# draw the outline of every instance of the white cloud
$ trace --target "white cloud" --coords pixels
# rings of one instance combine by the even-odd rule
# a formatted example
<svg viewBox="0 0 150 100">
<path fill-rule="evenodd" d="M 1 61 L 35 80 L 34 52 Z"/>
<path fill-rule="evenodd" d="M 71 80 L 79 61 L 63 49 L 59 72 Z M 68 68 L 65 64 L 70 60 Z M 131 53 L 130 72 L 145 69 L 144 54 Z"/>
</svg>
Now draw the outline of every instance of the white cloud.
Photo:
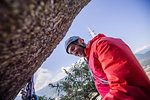
<svg viewBox="0 0 150 100">
<path fill-rule="evenodd" d="M 62 67 L 61 70 L 63 72 L 65 72 L 64 69 L 67 71 L 69 71 L 71 67 Z"/>
<path fill-rule="evenodd" d="M 73 66 L 76 64 L 74 63 L 73 62 L 72 66 L 65 67 L 61 67 L 61 72 L 60 72 L 53 78 L 51 82 L 55 82 L 58 81 L 66 76 L 67 76 L 67 75 L 64 70 L 65 68 L 68 72 L 72 67 Z M 83 56 L 82 58 L 81 58 L 76 62 L 78 63 L 82 63 L 84 60 Z"/>
<path fill-rule="evenodd" d="M 67 75 L 64 70 L 65 68 L 68 72 L 69 70 L 71 67 L 71 66 L 68 67 L 63 67 L 61 68 L 61 72 L 60 72 L 50 81 L 52 82 L 56 82 L 65 77 L 66 75 L 67 77 Z"/>
<path fill-rule="evenodd" d="M 35 82 L 35 90 L 37 91 L 45 87 L 46 86 L 51 82 L 51 78 L 52 76 L 49 70 L 45 68 L 39 68 L 37 72 L 35 74 L 36 77 Z"/>
<path fill-rule="evenodd" d="M 66 76 L 67 76 L 67 75 L 63 69 L 66 69 L 67 71 L 72 67 L 62 67 L 60 72 L 57 72 L 59 73 L 55 76 L 52 76 L 49 70 L 45 68 L 39 68 L 35 74 L 35 79 L 36 77 L 34 84 L 35 82 L 35 86 L 34 86 L 36 91 L 38 91 L 45 87 L 46 86 L 50 83 L 58 81 Z"/>
<path fill-rule="evenodd" d="M 40 90 L 46 86 L 50 83 L 56 82 L 65 77 L 66 75 L 67 77 L 67 75 L 64 70 L 65 68 L 68 72 L 70 69 L 74 64 L 73 62 L 72 66 L 62 67 L 61 66 L 61 71 L 56 72 L 58 73 L 58 74 L 54 76 L 55 75 L 52 75 L 50 71 L 48 69 L 44 68 L 39 68 L 35 74 L 35 79 L 36 77 L 34 84 L 35 82 L 35 90 L 38 91 Z M 81 62 L 85 59 L 82 58 L 78 60 L 77 63 Z"/>
<path fill-rule="evenodd" d="M 136 53 L 140 52 L 148 48 L 150 48 L 150 44 L 145 46 L 144 46 L 141 48 L 135 50 L 135 54 Z"/>
</svg>

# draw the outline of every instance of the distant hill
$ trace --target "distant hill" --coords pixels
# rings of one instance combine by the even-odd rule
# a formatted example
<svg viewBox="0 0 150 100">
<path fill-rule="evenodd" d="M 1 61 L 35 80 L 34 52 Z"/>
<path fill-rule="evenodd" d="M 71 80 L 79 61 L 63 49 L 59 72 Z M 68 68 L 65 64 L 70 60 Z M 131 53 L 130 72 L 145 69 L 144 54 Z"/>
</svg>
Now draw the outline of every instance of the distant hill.
<svg viewBox="0 0 150 100">
<path fill-rule="evenodd" d="M 145 66 L 150 65 L 150 50 L 148 51 L 147 52 L 143 54 L 138 54 L 140 53 L 135 54 L 136 57 L 142 66 Z"/>
<path fill-rule="evenodd" d="M 149 45 L 142 47 L 140 50 L 136 51 L 136 54 L 143 54 L 149 51 L 150 51 L 150 43 Z"/>
<path fill-rule="evenodd" d="M 44 96 L 54 98 L 59 98 L 57 94 L 56 88 L 50 88 L 48 85 L 46 86 L 40 90 L 35 92 L 37 93 L 36 94 L 39 96 Z M 52 83 L 55 84 L 58 82 L 61 82 L 59 81 L 66 79 L 64 78 L 61 79 L 55 82 Z M 63 94 L 63 92 L 59 93 L 62 94 Z"/>
<path fill-rule="evenodd" d="M 53 98 L 57 98 L 58 96 L 57 95 L 56 88 L 51 88 L 48 86 L 47 86 L 42 89 L 36 92 L 37 95 L 40 96 L 44 96 Z"/>
<path fill-rule="evenodd" d="M 40 96 L 44 96 L 54 98 L 58 98 L 56 90 L 56 88 L 49 89 L 51 88 L 48 86 L 47 86 L 42 89 L 36 92 L 36 95 Z M 21 100 L 21 95 L 16 95 L 18 96 L 14 99 L 17 100 Z"/>
</svg>

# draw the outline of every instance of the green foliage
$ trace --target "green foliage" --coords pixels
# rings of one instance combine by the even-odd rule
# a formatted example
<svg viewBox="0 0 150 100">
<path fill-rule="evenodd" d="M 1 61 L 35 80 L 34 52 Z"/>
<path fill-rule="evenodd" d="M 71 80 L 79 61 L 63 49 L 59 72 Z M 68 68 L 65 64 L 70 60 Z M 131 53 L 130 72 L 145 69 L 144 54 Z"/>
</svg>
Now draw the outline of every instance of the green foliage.
<svg viewBox="0 0 150 100">
<path fill-rule="evenodd" d="M 54 88 L 56 88 L 58 95 L 59 96 L 61 97 L 61 100 L 85 100 L 89 99 L 89 94 L 93 92 L 97 92 L 96 88 L 95 87 L 94 83 L 91 77 L 88 66 L 85 61 L 83 62 L 81 62 L 81 61 L 73 65 L 71 69 L 68 71 L 64 69 L 64 70 L 67 75 L 64 79 L 60 81 L 55 84 L 50 83 L 49 86 L 49 87 Z M 60 96 L 60 92 L 61 94 L 62 92 L 67 94 L 61 95 Z"/>
<path fill-rule="evenodd" d="M 49 98 L 51 97 L 47 98 L 46 96 L 38 96 L 38 100 L 55 100 L 55 98 Z"/>
</svg>

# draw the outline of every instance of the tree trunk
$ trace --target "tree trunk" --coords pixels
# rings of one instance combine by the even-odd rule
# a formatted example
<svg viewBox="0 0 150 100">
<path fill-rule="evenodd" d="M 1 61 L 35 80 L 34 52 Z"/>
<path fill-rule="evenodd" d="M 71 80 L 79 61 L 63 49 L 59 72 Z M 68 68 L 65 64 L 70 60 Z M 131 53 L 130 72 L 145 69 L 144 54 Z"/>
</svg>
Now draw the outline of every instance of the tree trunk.
<svg viewBox="0 0 150 100">
<path fill-rule="evenodd" d="M 20 90 L 25 85 L 27 81 L 36 71 L 46 59 L 48 57 L 49 57 L 52 52 L 65 35 L 69 28 L 73 20 L 85 5 L 87 5 L 90 0 L 0 0 L 0 100 L 13 100 L 16 96 Z"/>
</svg>

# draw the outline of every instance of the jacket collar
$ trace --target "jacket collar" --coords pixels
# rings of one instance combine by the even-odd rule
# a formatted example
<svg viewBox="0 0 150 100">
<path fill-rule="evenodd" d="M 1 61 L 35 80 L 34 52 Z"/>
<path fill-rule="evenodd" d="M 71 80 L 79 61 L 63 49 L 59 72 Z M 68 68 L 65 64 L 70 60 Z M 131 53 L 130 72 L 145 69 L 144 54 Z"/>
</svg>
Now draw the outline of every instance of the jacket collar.
<svg viewBox="0 0 150 100">
<path fill-rule="evenodd" d="M 91 46 L 95 40 L 100 39 L 102 37 L 106 37 L 106 36 L 102 34 L 99 34 L 96 36 L 91 40 L 90 40 L 86 46 L 85 50 L 87 61 L 89 61 L 90 52 L 91 48 Z"/>
</svg>

